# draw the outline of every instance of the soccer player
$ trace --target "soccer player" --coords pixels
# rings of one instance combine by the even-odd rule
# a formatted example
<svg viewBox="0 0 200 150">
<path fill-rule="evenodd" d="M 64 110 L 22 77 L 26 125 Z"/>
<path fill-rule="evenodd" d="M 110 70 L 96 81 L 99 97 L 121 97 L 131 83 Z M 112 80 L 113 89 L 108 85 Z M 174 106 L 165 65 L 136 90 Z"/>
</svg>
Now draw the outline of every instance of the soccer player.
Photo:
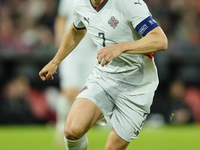
<svg viewBox="0 0 200 150">
<path fill-rule="evenodd" d="M 56 139 L 59 145 L 61 145 L 63 140 L 64 132 L 64 127 L 67 115 L 72 104 L 81 89 L 82 89 L 87 78 L 94 68 L 94 65 L 96 61 L 95 55 L 96 57 L 95 45 L 92 41 L 92 40 L 87 33 L 86 35 L 79 45 L 75 48 L 77 49 L 71 53 L 70 54 L 67 58 L 63 60 L 59 68 L 59 76 L 60 82 L 61 92 L 57 100 L 56 113 L 56 119 L 57 117 L 56 126 Z M 68 29 L 73 22 L 73 1 L 69 0 L 62 0 L 59 2 L 58 13 L 58 14 L 55 21 L 55 42 L 58 47 L 60 45 L 66 30 Z M 86 55 L 87 59 L 85 59 L 84 55 Z"/>
<path fill-rule="evenodd" d="M 77 97 L 71 108 L 66 120 L 65 129 L 65 141 L 68 150 L 87 150 L 88 141 L 85 133 L 96 123 L 103 124 L 110 120 L 113 127 L 109 135 L 105 146 L 105 150 L 122 150 L 126 149 L 130 142 L 137 137 L 147 116 L 150 112 L 150 107 L 153 100 L 154 93 L 158 85 L 158 77 L 152 53 L 167 49 L 167 39 L 163 31 L 152 17 L 146 5 L 143 0 L 74 0 L 74 22 L 67 31 L 58 52 L 55 56 L 39 73 L 40 77 L 43 81 L 53 79 L 53 75 L 56 71 L 61 62 L 78 44 L 84 36 L 87 31 L 97 46 L 97 57 L 98 63 L 92 73 L 88 78 L 85 86 Z"/>
</svg>

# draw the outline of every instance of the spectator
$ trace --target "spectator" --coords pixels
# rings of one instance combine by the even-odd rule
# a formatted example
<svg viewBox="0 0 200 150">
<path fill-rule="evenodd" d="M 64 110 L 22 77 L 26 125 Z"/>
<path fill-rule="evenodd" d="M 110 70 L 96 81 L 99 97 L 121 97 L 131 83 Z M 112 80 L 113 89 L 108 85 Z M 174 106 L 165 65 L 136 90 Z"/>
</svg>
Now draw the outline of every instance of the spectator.
<svg viewBox="0 0 200 150">
<path fill-rule="evenodd" d="M 169 91 L 169 95 L 171 104 L 170 109 L 170 113 L 168 114 L 172 115 L 173 114 L 174 116 L 172 120 L 171 119 L 172 123 L 177 124 L 191 123 L 193 121 L 193 117 L 191 109 L 188 106 L 185 101 L 185 94 L 186 88 L 183 81 L 179 79 L 176 79 L 171 83 Z M 170 119 L 169 115 L 168 118 Z"/>
<path fill-rule="evenodd" d="M 185 102 L 188 106 L 191 109 L 194 120 L 194 122 L 200 124 L 200 108 L 199 110 L 200 106 L 200 88 L 196 86 L 191 86 L 189 87 L 188 87 L 186 92 L 185 95 Z"/>
<path fill-rule="evenodd" d="M 3 96 L 0 102 L 0 124 L 30 124 L 35 123 L 35 119 L 28 101 L 27 96 L 28 93 L 30 89 L 30 87 L 28 79 L 22 76 L 18 76 L 20 77 L 16 77 L 9 82 L 7 84 L 3 93 Z"/>
<path fill-rule="evenodd" d="M 50 123 L 54 121 L 55 123 L 55 115 L 49 106 L 47 97 L 48 91 L 39 91 L 31 87 L 29 78 L 27 76 L 21 75 L 17 75 L 11 79 L 5 86 L 0 100 L 0 124 L 33 124 Z"/>
<path fill-rule="evenodd" d="M 53 39 L 53 25 L 56 14 L 57 1 L 53 0 L 7 0 L 2 2 L 0 6 L 1 7 L 0 11 L 1 17 L 1 34 L 0 32 L 1 39 L 1 43 L 0 43 L 2 48 L 0 50 L 4 50 L 4 53 L 7 53 L 9 51 L 22 54 L 27 53 L 33 52 L 40 46 L 39 50 L 48 48 L 52 47 Z M 48 37 L 45 41 L 44 38 Z"/>
</svg>

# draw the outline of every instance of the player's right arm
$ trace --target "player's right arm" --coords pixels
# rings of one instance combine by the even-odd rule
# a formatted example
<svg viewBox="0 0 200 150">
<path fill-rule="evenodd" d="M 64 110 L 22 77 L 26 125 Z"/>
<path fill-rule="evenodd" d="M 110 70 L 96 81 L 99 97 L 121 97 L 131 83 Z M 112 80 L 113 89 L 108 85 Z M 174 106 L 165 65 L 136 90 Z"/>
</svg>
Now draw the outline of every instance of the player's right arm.
<svg viewBox="0 0 200 150">
<path fill-rule="evenodd" d="M 79 29 L 75 28 L 73 24 L 69 27 L 69 28 L 65 34 L 64 38 L 58 51 L 54 57 L 39 73 L 40 78 L 44 81 L 49 79 L 53 79 L 53 76 L 51 75 L 55 74 L 58 67 L 62 61 L 79 43 L 85 35 L 87 31 L 86 29 Z"/>
</svg>

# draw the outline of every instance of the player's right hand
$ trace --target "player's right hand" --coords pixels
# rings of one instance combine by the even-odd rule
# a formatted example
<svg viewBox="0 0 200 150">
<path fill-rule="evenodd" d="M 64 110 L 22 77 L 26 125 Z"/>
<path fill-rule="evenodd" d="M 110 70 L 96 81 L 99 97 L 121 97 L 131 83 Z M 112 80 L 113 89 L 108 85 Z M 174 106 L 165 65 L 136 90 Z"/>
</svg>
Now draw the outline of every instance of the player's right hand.
<svg viewBox="0 0 200 150">
<path fill-rule="evenodd" d="M 52 81 L 54 79 L 53 75 L 57 73 L 56 71 L 58 67 L 58 65 L 54 64 L 51 60 L 39 73 L 40 78 L 44 81 L 47 80 L 51 79 Z"/>
</svg>

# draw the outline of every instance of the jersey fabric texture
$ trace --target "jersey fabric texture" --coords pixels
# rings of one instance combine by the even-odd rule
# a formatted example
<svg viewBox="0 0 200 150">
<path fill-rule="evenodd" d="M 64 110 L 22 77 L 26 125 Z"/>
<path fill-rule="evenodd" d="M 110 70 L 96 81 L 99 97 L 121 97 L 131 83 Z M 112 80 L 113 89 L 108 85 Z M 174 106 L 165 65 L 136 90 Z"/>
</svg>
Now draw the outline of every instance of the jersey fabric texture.
<svg viewBox="0 0 200 150">
<path fill-rule="evenodd" d="M 64 88 L 75 88 L 82 89 L 84 85 L 87 78 L 94 68 L 94 66 L 97 62 L 96 57 L 96 46 L 91 39 L 87 33 L 85 36 L 76 48 L 68 55 L 66 59 L 63 60 L 59 68 L 60 86 Z M 66 17 L 67 21 L 66 22 L 66 31 L 73 22 L 73 1 L 71 0 L 61 0 L 59 4 L 58 11 L 58 15 L 64 17 Z"/>
<path fill-rule="evenodd" d="M 138 34 L 140 33 L 149 32 L 148 24 L 140 24 L 146 19 L 151 26 L 151 30 L 158 26 L 156 22 L 151 18 L 151 15 L 145 3 L 141 0 L 140 0 L 138 4 L 138 0 L 104 0 L 99 7 L 95 7 L 92 5 L 91 0 L 74 0 L 74 25 L 77 29 L 81 29 L 86 28 L 94 42 L 97 46 L 97 50 L 99 50 L 105 46 L 108 46 L 124 42 L 135 41 L 140 39 L 145 34 Z M 136 95 L 146 93 L 150 93 L 155 91 L 158 85 L 158 78 L 157 71 L 156 67 L 154 63 L 154 59 L 149 55 L 135 54 L 131 54 L 123 53 L 118 57 L 113 60 L 107 65 L 103 67 L 99 64 L 96 65 L 93 73 L 95 77 L 100 78 L 97 82 L 102 85 L 104 89 L 110 89 L 110 86 L 114 86 L 119 84 L 123 93 L 130 95 Z M 111 85 L 105 84 L 103 83 L 110 83 Z"/>
</svg>

